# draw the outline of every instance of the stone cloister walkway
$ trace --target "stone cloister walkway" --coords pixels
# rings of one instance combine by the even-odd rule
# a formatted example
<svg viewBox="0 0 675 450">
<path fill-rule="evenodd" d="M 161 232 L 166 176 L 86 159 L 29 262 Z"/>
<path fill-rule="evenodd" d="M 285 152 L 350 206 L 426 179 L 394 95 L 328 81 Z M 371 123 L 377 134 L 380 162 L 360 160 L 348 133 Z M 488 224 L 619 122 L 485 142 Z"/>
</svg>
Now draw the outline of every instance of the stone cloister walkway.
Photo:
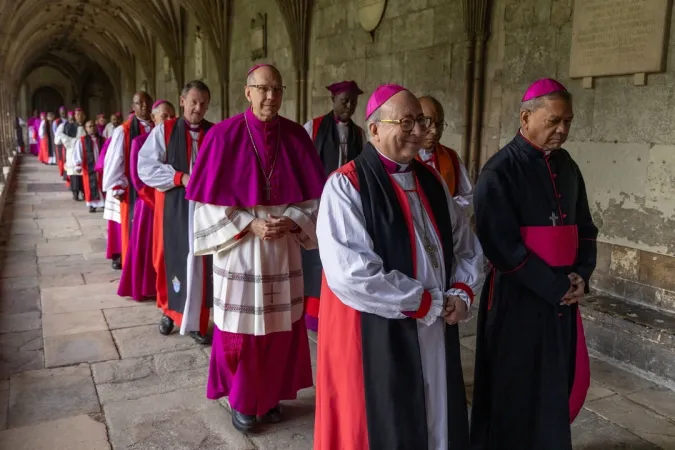
<svg viewBox="0 0 675 450">
<path fill-rule="evenodd" d="M 113 271 L 104 255 L 106 224 L 100 214 L 90 214 L 83 203 L 74 203 L 57 176 L 55 167 L 45 167 L 30 156 L 22 155 L 0 233 L 0 450 L 94 450 L 299 449 L 312 449 L 314 389 L 303 391 L 298 401 L 284 404 L 287 420 L 278 425 L 265 427 L 259 435 L 244 436 L 233 429 L 227 404 L 207 400 L 204 396 L 209 350 L 176 333 L 165 338 L 156 331 L 159 314 L 153 303 L 137 303 L 115 295 L 120 272 Z M 625 449 L 675 449 L 675 394 L 641 378 L 594 359 L 592 388 L 584 411 L 573 427 L 575 448 L 590 450 Z M 471 393 L 475 326 L 462 327 L 464 378 Z M 312 355 L 315 360 L 315 345 L 312 341 Z"/>
</svg>

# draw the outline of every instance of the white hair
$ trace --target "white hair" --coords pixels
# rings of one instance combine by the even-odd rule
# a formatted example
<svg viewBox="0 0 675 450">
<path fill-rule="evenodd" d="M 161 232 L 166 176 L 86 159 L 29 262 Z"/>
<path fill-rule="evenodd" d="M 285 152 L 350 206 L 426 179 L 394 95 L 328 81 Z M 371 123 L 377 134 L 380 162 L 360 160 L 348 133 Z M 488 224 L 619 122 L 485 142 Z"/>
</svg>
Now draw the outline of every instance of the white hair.
<svg viewBox="0 0 675 450">
<path fill-rule="evenodd" d="M 366 121 L 366 126 L 370 137 L 372 138 L 373 136 L 372 132 L 370 130 L 370 126 L 371 124 L 375 124 L 380 121 L 381 117 L 381 107 L 378 107 L 368 118 Z"/>
</svg>

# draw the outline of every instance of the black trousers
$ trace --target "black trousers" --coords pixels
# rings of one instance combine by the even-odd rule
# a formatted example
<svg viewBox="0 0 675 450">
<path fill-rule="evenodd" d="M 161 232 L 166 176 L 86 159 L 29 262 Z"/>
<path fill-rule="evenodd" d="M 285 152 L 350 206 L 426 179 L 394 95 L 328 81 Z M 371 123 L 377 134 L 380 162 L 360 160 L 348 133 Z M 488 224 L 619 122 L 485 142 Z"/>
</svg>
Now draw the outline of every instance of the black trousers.
<svg viewBox="0 0 675 450">
<path fill-rule="evenodd" d="M 70 175 L 70 188 L 73 193 L 75 193 L 84 192 L 83 185 L 82 176 L 80 175 Z"/>
</svg>

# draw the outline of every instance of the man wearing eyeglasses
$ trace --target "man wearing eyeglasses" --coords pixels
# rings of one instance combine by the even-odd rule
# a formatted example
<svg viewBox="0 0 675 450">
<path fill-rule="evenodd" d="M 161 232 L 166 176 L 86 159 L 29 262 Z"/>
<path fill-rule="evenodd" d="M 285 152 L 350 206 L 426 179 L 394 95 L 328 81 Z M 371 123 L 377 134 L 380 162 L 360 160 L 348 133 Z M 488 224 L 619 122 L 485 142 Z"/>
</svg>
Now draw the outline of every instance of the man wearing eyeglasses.
<svg viewBox="0 0 675 450">
<path fill-rule="evenodd" d="M 303 126 L 312 139 L 323 164 L 326 176 L 330 174 L 359 155 L 367 141 L 365 131 L 351 120 L 358 103 L 358 97 L 364 93 L 354 81 L 343 81 L 329 85 L 325 88 L 330 91 L 333 108 L 328 114 L 312 119 Z M 318 250 L 303 251 L 303 272 L 305 288 L 306 314 L 306 322 L 307 328 L 313 331 L 318 332 L 319 300 L 321 287 L 322 269 Z"/>
<path fill-rule="evenodd" d="M 468 421 L 459 347 L 458 322 L 468 317 L 468 310 L 481 278 L 482 252 L 463 211 L 454 201 L 443 179 L 415 158 L 432 120 L 424 114 L 418 99 L 406 89 L 397 85 L 382 85 L 374 92 L 367 104 L 366 119 L 371 141 L 359 156 L 330 176 L 323 191 L 317 224 L 320 253 L 325 275 L 321 293 L 321 333 L 318 350 L 315 450 L 362 449 L 393 449 L 466 450 L 468 446 Z"/>
<path fill-rule="evenodd" d="M 312 375 L 307 332 L 303 317 L 304 305 L 301 248 L 316 248 L 316 218 L 318 203 L 325 180 L 324 169 L 310 138 L 302 126 L 279 115 L 285 89 L 279 71 L 271 65 L 259 65 L 248 71 L 245 95 L 251 105 L 249 109 L 214 126 L 206 136 L 187 189 L 187 198 L 196 202 L 194 222 L 194 251 L 196 255 L 213 255 L 214 311 L 214 331 L 207 391 L 208 399 L 229 397 L 234 427 L 242 431 L 255 431 L 256 416 L 261 416 L 264 421 L 274 423 L 282 419 L 279 401 L 296 399 L 298 390 L 312 386 Z"/>
<path fill-rule="evenodd" d="M 432 121 L 426 136 L 422 141 L 422 147 L 417 158 L 438 171 L 446 183 L 451 194 L 459 205 L 466 211 L 471 211 L 473 195 L 473 187 L 466 169 L 455 150 L 440 144 L 443 132 L 447 125 L 445 121 L 444 110 L 441 104 L 436 98 L 429 96 L 421 96 L 419 100 L 425 116 L 431 117 Z"/>
</svg>

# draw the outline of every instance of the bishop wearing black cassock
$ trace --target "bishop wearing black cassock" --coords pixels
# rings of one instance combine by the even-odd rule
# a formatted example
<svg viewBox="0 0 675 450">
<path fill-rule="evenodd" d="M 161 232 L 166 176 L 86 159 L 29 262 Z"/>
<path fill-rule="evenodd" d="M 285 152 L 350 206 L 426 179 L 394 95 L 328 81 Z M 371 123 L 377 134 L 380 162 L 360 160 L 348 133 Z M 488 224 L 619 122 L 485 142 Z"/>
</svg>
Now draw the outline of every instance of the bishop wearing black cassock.
<svg viewBox="0 0 675 450">
<path fill-rule="evenodd" d="M 589 279 L 595 267 L 597 230 L 590 214 L 584 181 L 579 168 L 567 151 L 561 148 L 568 135 L 573 116 L 571 94 L 556 80 L 542 79 L 531 85 L 522 100 L 519 131 L 515 138 L 487 162 L 478 180 L 474 196 L 477 234 L 492 267 L 483 289 L 479 312 L 471 437 L 471 450 L 572 450 L 570 424 L 582 408 L 590 381 L 587 350 L 577 301 L 588 291 Z"/>
</svg>

